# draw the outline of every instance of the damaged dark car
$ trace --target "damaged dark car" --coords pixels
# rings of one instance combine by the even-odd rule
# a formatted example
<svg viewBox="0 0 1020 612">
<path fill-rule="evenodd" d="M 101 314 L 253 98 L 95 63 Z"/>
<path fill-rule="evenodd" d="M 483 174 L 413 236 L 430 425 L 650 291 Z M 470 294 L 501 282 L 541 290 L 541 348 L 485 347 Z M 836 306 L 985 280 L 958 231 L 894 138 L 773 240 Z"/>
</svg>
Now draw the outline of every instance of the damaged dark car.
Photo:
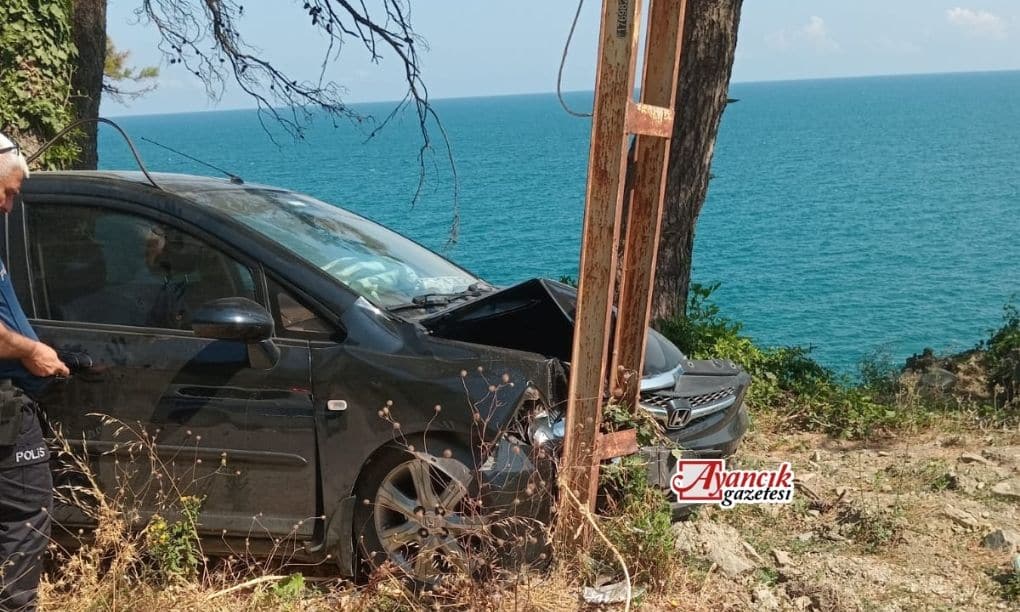
<svg viewBox="0 0 1020 612">
<path fill-rule="evenodd" d="M 51 383 L 41 400 L 53 430 L 87 459 L 102 488 L 127 497 L 143 521 L 183 494 L 201 498 L 200 530 L 207 553 L 275 554 L 285 544 L 291 558 L 313 561 L 331 558 L 349 575 L 385 562 L 423 580 L 442 565 L 466 563 L 481 534 L 522 533 L 547 520 L 563 423 L 576 296 L 571 286 L 540 278 L 505 288 L 495 287 L 412 241 L 358 215 L 291 191 L 195 176 L 98 172 L 40 173 L 24 183 L 22 202 L 4 222 L 4 252 L 15 287 L 40 337 L 66 355 L 76 371 L 68 380 Z M 690 360 L 662 335 L 650 330 L 640 403 L 683 452 L 706 458 L 730 455 L 749 424 L 743 401 L 750 377 L 731 362 Z M 666 446 L 643 448 L 652 480 L 666 490 L 676 459 Z M 58 507 L 54 517 L 71 533 L 91 525 L 88 515 L 71 504 Z M 526 555 L 541 543 L 524 536 Z"/>
</svg>

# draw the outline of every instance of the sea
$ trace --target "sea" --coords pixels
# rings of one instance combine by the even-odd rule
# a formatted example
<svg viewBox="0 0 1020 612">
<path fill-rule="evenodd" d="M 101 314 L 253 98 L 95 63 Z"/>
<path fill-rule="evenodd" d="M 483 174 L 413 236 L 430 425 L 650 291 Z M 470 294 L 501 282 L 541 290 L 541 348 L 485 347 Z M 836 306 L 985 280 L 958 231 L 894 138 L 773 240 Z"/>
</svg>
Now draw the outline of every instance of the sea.
<svg viewBox="0 0 1020 612">
<path fill-rule="evenodd" d="M 1003 307 L 1020 294 L 1020 72 L 993 72 L 732 84 L 716 145 L 708 197 L 697 226 L 693 271 L 694 282 L 720 284 L 712 297 L 724 315 L 743 323 L 744 331 L 763 345 L 810 347 L 817 361 L 852 376 L 862 359 L 901 360 L 928 347 L 947 352 L 973 347 L 1002 321 Z M 400 113 L 373 134 L 395 107 L 393 103 L 355 105 L 361 121 L 333 121 L 315 114 L 299 139 L 284 132 L 264 113 L 248 110 L 122 117 L 116 120 L 134 139 L 150 170 L 217 175 L 216 170 L 148 142 L 155 141 L 255 182 L 295 189 L 371 218 L 429 246 L 491 282 L 506 285 L 538 276 L 577 276 L 591 121 L 566 114 L 554 94 L 434 100 L 441 126 L 429 123 L 430 150 L 420 155 L 423 139 L 413 108 Z M 135 169 L 129 150 L 111 129 L 100 129 L 100 168 Z M 571 92 L 564 99 L 573 110 L 591 109 L 592 92 Z"/>
</svg>

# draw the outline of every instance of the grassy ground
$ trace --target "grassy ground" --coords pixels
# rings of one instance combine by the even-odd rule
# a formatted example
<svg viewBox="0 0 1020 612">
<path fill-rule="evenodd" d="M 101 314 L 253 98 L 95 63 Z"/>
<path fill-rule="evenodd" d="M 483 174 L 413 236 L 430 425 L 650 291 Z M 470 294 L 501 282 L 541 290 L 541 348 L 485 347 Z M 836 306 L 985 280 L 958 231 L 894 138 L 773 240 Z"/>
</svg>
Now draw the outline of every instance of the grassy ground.
<svg viewBox="0 0 1020 612">
<path fill-rule="evenodd" d="M 1003 325 L 970 353 L 941 359 L 927 354 L 912 361 L 907 371 L 876 360 L 863 364 L 858 378 L 839 377 L 819 366 L 801 348 L 758 348 L 710 303 L 711 288 L 695 287 L 688 319 L 663 323 L 663 331 L 693 357 L 720 356 L 738 361 L 755 376 L 748 400 L 753 417 L 752 429 L 733 462 L 743 467 L 766 468 L 790 460 L 797 476 L 795 502 L 781 506 L 704 507 L 683 524 L 671 525 L 664 498 L 647 488 L 631 459 L 603 472 L 612 493 L 600 516 L 591 517 L 597 528 L 595 544 L 578 558 L 561 558 L 551 572 L 521 572 L 495 584 L 462 579 L 431 595 L 414 594 L 399 580 L 382 572 L 360 587 L 332 578 L 328 568 L 295 568 L 242 559 L 206 563 L 201 554 L 187 500 L 167 519 L 152 522 L 141 534 L 127 529 L 124 510 L 109 499 L 96 510 L 101 528 L 95 540 L 75 553 L 54 552 L 58 561 L 46 576 L 41 593 L 44 610 L 397 610 L 414 609 L 563 610 L 623 607 L 585 603 L 584 588 L 629 579 L 639 608 L 691 610 L 835 610 L 1020 609 L 1020 571 L 1010 567 L 1016 550 L 988 548 L 984 538 L 997 529 L 1020 530 L 1020 499 L 1001 493 L 1004 482 L 1020 484 L 1020 318 L 1015 308 L 1006 307 Z"/>
</svg>

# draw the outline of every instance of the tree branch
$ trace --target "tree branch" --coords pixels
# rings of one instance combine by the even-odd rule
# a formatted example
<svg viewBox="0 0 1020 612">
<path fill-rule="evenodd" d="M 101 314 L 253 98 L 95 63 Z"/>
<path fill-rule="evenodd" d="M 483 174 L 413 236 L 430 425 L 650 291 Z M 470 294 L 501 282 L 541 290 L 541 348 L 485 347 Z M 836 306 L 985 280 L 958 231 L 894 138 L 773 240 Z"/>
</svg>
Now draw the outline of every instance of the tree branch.
<svg viewBox="0 0 1020 612">
<path fill-rule="evenodd" d="M 405 108 L 414 106 L 422 143 L 418 151 L 419 179 L 412 201 L 417 202 L 424 186 L 426 156 L 433 149 L 428 122 L 433 121 L 442 135 L 443 145 L 454 175 L 454 218 L 449 240 L 456 241 L 458 193 L 451 146 L 445 130 L 430 105 L 428 91 L 421 74 L 418 50 L 427 48 L 427 44 L 411 28 L 409 6 L 402 0 L 376 0 L 371 10 L 364 0 L 306 0 L 302 5 L 312 25 L 328 42 L 316 81 L 299 81 L 285 73 L 244 40 L 238 27 L 245 8 L 235 0 L 144 0 L 135 14 L 156 26 L 161 38 L 159 47 L 171 64 L 181 64 L 202 81 L 210 98 L 219 100 L 228 81 L 233 81 L 256 102 L 260 120 L 267 115 L 293 137 L 300 139 L 315 110 L 324 111 L 334 125 L 342 118 L 359 124 L 367 120 L 375 123 L 366 140 L 370 140 Z M 338 59 L 348 42 L 358 44 L 369 53 L 371 61 L 378 63 L 388 52 L 402 61 L 407 94 L 380 123 L 351 109 L 343 100 L 346 89 L 334 82 L 325 80 L 326 65 Z"/>
</svg>

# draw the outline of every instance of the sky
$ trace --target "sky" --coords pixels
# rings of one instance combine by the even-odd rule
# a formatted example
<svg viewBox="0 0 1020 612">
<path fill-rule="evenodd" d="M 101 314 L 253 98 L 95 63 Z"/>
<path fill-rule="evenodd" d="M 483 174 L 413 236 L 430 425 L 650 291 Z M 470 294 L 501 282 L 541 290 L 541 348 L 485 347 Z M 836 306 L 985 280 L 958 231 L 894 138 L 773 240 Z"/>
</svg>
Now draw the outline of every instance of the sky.
<svg viewBox="0 0 1020 612">
<path fill-rule="evenodd" d="M 1016 0 L 980 0 L 973 4 L 919 0 L 744 0 L 732 81 L 737 82 L 900 74 L 1020 69 L 1020 3 Z M 485 96 L 555 91 L 560 57 L 578 3 L 573 0 L 514 0 L 494 1 L 412 0 L 412 25 L 429 44 L 422 56 L 423 77 L 433 98 Z M 104 97 L 101 112 L 109 116 L 249 108 L 255 104 L 235 87 L 227 87 L 216 100 L 209 99 L 201 82 L 181 66 L 168 64 L 158 51 L 156 29 L 133 14 L 141 0 L 109 0 L 108 33 L 120 49 L 131 51 L 130 64 L 161 67 L 157 90 L 125 105 Z M 241 33 L 263 56 L 296 78 L 316 78 L 324 49 L 323 38 L 311 29 L 300 2 L 288 0 L 238 0 L 246 8 Z M 402 98 L 405 92 L 401 62 L 391 55 L 374 64 L 363 49 L 352 44 L 327 68 L 326 76 L 346 88 L 345 102 L 389 101 Z M 585 0 L 563 74 L 564 91 L 593 89 L 601 1 Z"/>
</svg>

